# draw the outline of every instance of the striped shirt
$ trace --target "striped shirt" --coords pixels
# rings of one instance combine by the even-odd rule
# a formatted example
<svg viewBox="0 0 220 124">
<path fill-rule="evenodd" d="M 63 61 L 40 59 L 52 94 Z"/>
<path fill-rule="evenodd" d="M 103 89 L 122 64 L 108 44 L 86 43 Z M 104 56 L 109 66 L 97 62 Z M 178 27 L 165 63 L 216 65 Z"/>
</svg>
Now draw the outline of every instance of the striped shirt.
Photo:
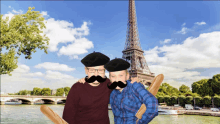
<svg viewBox="0 0 220 124">
<path fill-rule="evenodd" d="M 127 81 L 127 85 L 121 92 L 118 90 L 114 89 L 110 95 L 110 102 L 111 106 L 114 116 L 114 120 L 115 124 L 136 124 L 137 117 L 135 115 L 143 103 L 144 104 L 145 104 L 147 109 L 140 120 L 139 119 L 138 124 L 146 124 L 150 122 L 154 117 L 158 115 L 158 101 L 155 96 L 154 96 L 147 90 L 145 88 L 143 85 L 143 84 L 135 82 L 136 83 L 131 84 L 130 81 Z"/>
</svg>

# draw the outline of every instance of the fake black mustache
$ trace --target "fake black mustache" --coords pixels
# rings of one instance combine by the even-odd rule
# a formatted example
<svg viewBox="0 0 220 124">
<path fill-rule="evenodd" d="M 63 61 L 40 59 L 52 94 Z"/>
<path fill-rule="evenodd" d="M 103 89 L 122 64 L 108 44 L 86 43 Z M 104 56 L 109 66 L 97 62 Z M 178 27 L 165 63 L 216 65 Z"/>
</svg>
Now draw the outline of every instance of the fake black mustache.
<svg viewBox="0 0 220 124">
<path fill-rule="evenodd" d="M 113 82 L 109 87 L 108 83 L 107 85 L 109 89 L 114 89 L 118 86 L 121 88 L 123 88 L 127 86 L 128 85 L 123 83 L 123 82 L 120 81 L 116 82 L 117 81 Z"/>
<path fill-rule="evenodd" d="M 89 83 L 92 83 L 97 80 L 99 83 L 102 83 L 106 81 L 107 77 L 103 78 L 102 77 L 98 75 L 99 76 L 93 76 L 88 79 L 88 76 L 85 77 L 85 81 Z"/>
</svg>

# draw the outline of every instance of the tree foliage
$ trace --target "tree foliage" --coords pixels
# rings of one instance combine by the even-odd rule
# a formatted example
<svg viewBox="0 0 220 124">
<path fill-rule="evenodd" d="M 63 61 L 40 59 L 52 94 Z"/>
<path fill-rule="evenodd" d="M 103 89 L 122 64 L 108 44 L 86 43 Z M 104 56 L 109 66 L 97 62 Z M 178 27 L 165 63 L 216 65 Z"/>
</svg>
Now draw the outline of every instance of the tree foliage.
<svg viewBox="0 0 220 124">
<path fill-rule="evenodd" d="M 34 7 L 33 8 L 29 7 L 27 12 L 24 14 L 20 14 L 14 15 L 9 21 L 9 17 L 3 18 L 3 16 L 1 13 L 1 26 L 0 35 L 1 33 L 0 42 L 0 50 L 1 52 L 3 48 L 5 48 L 7 52 L 3 53 L 0 54 L 1 58 L 1 63 L 0 75 L 5 74 L 11 75 L 10 72 L 17 68 L 17 62 L 18 56 L 15 56 L 16 54 L 20 56 L 21 54 L 25 55 L 26 60 L 27 59 L 31 59 L 32 52 L 33 53 L 35 53 L 37 48 L 41 50 L 44 50 L 45 53 L 47 53 L 47 45 L 49 45 L 49 38 L 42 34 L 43 32 L 42 30 L 46 27 L 44 23 L 44 18 L 42 14 L 41 15 L 39 11 L 33 11 Z M 14 51 L 17 50 L 16 52 Z"/>
<path fill-rule="evenodd" d="M 200 106 L 202 106 L 201 101 L 202 103 L 202 97 L 198 96 L 194 97 L 195 99 L 195 105 Z"/>
<path fill-rule="evenodd" d="M 64 91 L 66 96 L 67 96 L 70 90 L 70 87 L 64 87 Z"/>
<path fill-rule="evenodd" d="M 188 96 L 186 97 L 185 98 L 185 103 L 188 104 L 193 104 L 193 97 L 192 96 Z"/>
<path fill-rule="evenodd" d="M 56 92 L 56 96 L 62 96 L 64 92 L 64 88 L 58 88 Z"/>
<path fill-rule="evenodd" d="M 173 96 L 178 96 L 179 94 L 179 92 L 177 88 L 171 86 L 167 83 L 163 83 L 160 87 L 158 91 L 158 94 L 160 91 L 161 94 Z"/>
<path fill-rule="evenodd" d="M 51 89 L 49 88 L 43 88 L 41 91 L 41 95 L 48 96 L 52 95 L 51 94 Z"/>
<path fill-rule="evenodd" d="M 183 84 L 179 87 L 179 91 L 182 93 L 190 92 L 191 90 L 189 89 L 191 88 Z"/>
<path fill-rule="evenodd" d="M 214 97 L 214 105 L 220 107 L 220 96 L 216 95 Z"/>
<path fill-rule="evenodd" d="M 18 92 L 18 95 L 24 95 L 31 94 L 31 91 L 27 90 L 22 90 Z"/>
<path fill-rule="evenodd" d="M 211 101 L 211 97 L 210 96 L 206 96 L 203 98 L 203 102 L 205 106 L 209 107 L 210 106 L 212 102 Z"/>
<path fill-rule="evenodd" d="M 33 95 L 41 95 L 41 93 L 42 89 L 37 87 L 34 87 L 33 90 Z"/>
<path fill-rule="evenodd" d="M 192 86 L 192 92 L 195 93 L 196 93 L 203 97 L 206 96 L 214 96 L 215 94 L 220 95 L 220 74 L 217 74 L 213 76 L 212 79 L 203 79 L 199 81 L 193 83 Z"/>
<path fill-rule="evenodd" d="M 7 74 L 11 76 L 10 72 L 11 72 L 18 67 L 17 65 L 17 61 L 18 57 L 14 55 L 16 54 L 16 53 L 14 48 L 13 48 L 11 49 L 10 49 L 8 53 L 2 54 L 0 56 L 0 74 L 1 72 L 0 76 L 2 74 Z"/>
<path fill-rule="evenodd" d="M 210 95 L 214 94 L 212 92 L 212 89 L 210 85 L 209 86 L 210 80 L 208 79 L 202 79 L 202 80 L 195 82 L 192 84 L 192 92 L 195 93 L 196 93 L 202 96 Z"/>
<path fill-rule="evenodd" d="M 216 94 L 220 95 L 220 74 L 215 74 L 217 75 L 214 75 L 211 82 L 211 86 L 214 94 Z"/>
</svg>

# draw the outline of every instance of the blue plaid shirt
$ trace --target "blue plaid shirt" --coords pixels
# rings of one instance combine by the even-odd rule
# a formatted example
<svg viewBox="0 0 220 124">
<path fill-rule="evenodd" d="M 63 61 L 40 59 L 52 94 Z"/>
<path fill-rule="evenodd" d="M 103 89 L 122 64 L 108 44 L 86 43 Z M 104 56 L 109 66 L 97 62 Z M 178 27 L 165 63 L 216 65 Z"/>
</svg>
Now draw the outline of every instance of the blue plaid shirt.
<svg viewBox="0 0 220 124">
<path fill-rule="evenodd" d="M 147 109 L 146 110 L 142 117 L 143 118 L 138 121 L 138 124 L 146 124 L 150 122 L 154 117 L 158 115 L 158 100 L 147 90 L 146 90 L 144 86 L 140 83 L 134 82 L 136 83 L 131 84 L 130 81 L 127 81 L 127 85 L 121 92 L 118 90 L 114 89 L 110 95 L 110 102 L 111 106 L 114 116 L 114 120 L 115 124 L 136 124 L 137 117 L 135 115 L 143 103 L 145 104 Z"/>
</svg>

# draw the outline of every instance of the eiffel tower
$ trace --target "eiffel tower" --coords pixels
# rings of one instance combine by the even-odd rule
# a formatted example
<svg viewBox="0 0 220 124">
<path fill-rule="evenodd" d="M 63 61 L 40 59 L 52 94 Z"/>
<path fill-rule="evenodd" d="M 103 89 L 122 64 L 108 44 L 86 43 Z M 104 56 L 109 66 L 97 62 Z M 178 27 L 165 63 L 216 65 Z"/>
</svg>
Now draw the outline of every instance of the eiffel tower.
<svg viewBox="0 0 220 124">
<path fill-rule="evenodd" d="M 137 25 L 136 13 L 135 6 L 135 1 L 133 0 L 129 0 L 129 10 L 127 28 L 127 34 L 126 38 L 125 47 L 123 51 L 122 50 L 123 55 L 122 58 L 131 63 L 131 67 L 128 69 L 130 74 L 130 78 L 133 77 L 138 77 L 138 78 L 142 84 L 144 84 L 150 86 L 152 80 L 154 79 L 155 75 L 153 72 L 152 74 L 143 55 L 144 51 L 141 48 L 139 40 L 138 30 Z"/>
</svg>

